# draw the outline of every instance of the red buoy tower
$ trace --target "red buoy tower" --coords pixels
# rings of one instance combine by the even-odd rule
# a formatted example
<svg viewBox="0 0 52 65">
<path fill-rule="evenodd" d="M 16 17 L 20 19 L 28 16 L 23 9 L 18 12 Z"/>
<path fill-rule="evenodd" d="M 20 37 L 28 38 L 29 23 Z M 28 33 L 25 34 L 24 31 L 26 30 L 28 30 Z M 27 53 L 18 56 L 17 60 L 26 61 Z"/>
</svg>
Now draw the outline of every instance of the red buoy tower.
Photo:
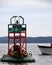
<svg viewBox="0 0 52 65">
<path fill-rule="evenodd" d="M 26 24 L 24 24 L 24 18 L 21 16 L 14 16 L 10 18 L 10 23 L 8 25 L 8 56 L 10 53 L 10 48 L 12 48 L 12 46 L 19 45 L 20 49 L 20 54 L 22 50 L 22 49 L 26 50 L 27 53 L 27 49 L 26 36 Z"/>
</svg>

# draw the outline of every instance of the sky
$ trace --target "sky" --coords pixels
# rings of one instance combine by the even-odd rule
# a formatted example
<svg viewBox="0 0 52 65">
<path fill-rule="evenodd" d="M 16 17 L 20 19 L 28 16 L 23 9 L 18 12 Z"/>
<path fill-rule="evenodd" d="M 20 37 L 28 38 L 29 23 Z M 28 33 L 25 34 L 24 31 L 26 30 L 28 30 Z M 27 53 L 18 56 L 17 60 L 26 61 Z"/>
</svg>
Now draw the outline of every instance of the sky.
<svg viewBox="0 0 52 65">
<path fill-rule="evenodd" d="M 40 36 L 52 36 L 52 0 L 0 0 L 0 33 L 1 31 L 0 35 L 1 37 L 4 36 L 8 35 L 8 25 L 10 21 L 10 18 L 13 16 L 23 16 L 24 17 L 24 21 L 27 25 L 27 36 L 35 37 Z"/>
</svg>

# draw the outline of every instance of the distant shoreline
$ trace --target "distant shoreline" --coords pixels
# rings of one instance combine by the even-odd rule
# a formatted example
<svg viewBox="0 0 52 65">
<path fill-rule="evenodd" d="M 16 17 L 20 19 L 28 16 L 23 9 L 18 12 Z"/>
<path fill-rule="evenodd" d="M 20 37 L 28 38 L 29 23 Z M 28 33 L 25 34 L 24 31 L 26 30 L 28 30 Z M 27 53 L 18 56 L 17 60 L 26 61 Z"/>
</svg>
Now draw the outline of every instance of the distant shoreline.
<svg viewBox="0 0 52 65">
<path fill-rule="evenodd" d="M 52 37 L 27 37 L 27 43 L 52 43 Z M 8 37 L 6 36 L 4 37 L 0 37 L 0 43 L 8 43 Z"/>
</svg>

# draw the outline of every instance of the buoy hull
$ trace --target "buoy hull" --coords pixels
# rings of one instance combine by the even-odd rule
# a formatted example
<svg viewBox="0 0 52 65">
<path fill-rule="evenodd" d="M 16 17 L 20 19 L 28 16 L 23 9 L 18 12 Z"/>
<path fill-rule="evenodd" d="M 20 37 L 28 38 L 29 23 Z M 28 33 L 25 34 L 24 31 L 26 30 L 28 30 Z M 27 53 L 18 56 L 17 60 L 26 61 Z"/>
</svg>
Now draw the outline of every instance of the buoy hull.
<svg viewBox="0 0 52 65">
<path fill-rule="evenodd" d="M 3 57 L 1 57 L 0 61 L 3 62 L 9 62 L 16 63 L 20 63 L 31 62 L 35 62 L 35 60 L 32 56 L 28 56 L 23 58 L 16 58 L 10 57 L 6 55 L 3 55 Z"/>
</svg>

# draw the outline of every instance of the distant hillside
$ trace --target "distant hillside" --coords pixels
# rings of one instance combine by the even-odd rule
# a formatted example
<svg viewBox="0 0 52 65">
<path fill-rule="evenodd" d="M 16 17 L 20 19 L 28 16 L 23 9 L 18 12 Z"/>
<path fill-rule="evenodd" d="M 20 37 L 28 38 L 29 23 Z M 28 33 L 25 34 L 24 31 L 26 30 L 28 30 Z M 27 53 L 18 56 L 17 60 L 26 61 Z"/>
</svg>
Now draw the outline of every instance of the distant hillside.
<svg viewBox="0 0 52 65">
<path fill-rule="evenodd" d="M 52 37 L 27 37 L 27 43 L 51 43 L 52 41 Z M 7 36 L 5 37 L 0 37 L 0 43 L 8 43 L 8 37 Z"/>
</svg>

